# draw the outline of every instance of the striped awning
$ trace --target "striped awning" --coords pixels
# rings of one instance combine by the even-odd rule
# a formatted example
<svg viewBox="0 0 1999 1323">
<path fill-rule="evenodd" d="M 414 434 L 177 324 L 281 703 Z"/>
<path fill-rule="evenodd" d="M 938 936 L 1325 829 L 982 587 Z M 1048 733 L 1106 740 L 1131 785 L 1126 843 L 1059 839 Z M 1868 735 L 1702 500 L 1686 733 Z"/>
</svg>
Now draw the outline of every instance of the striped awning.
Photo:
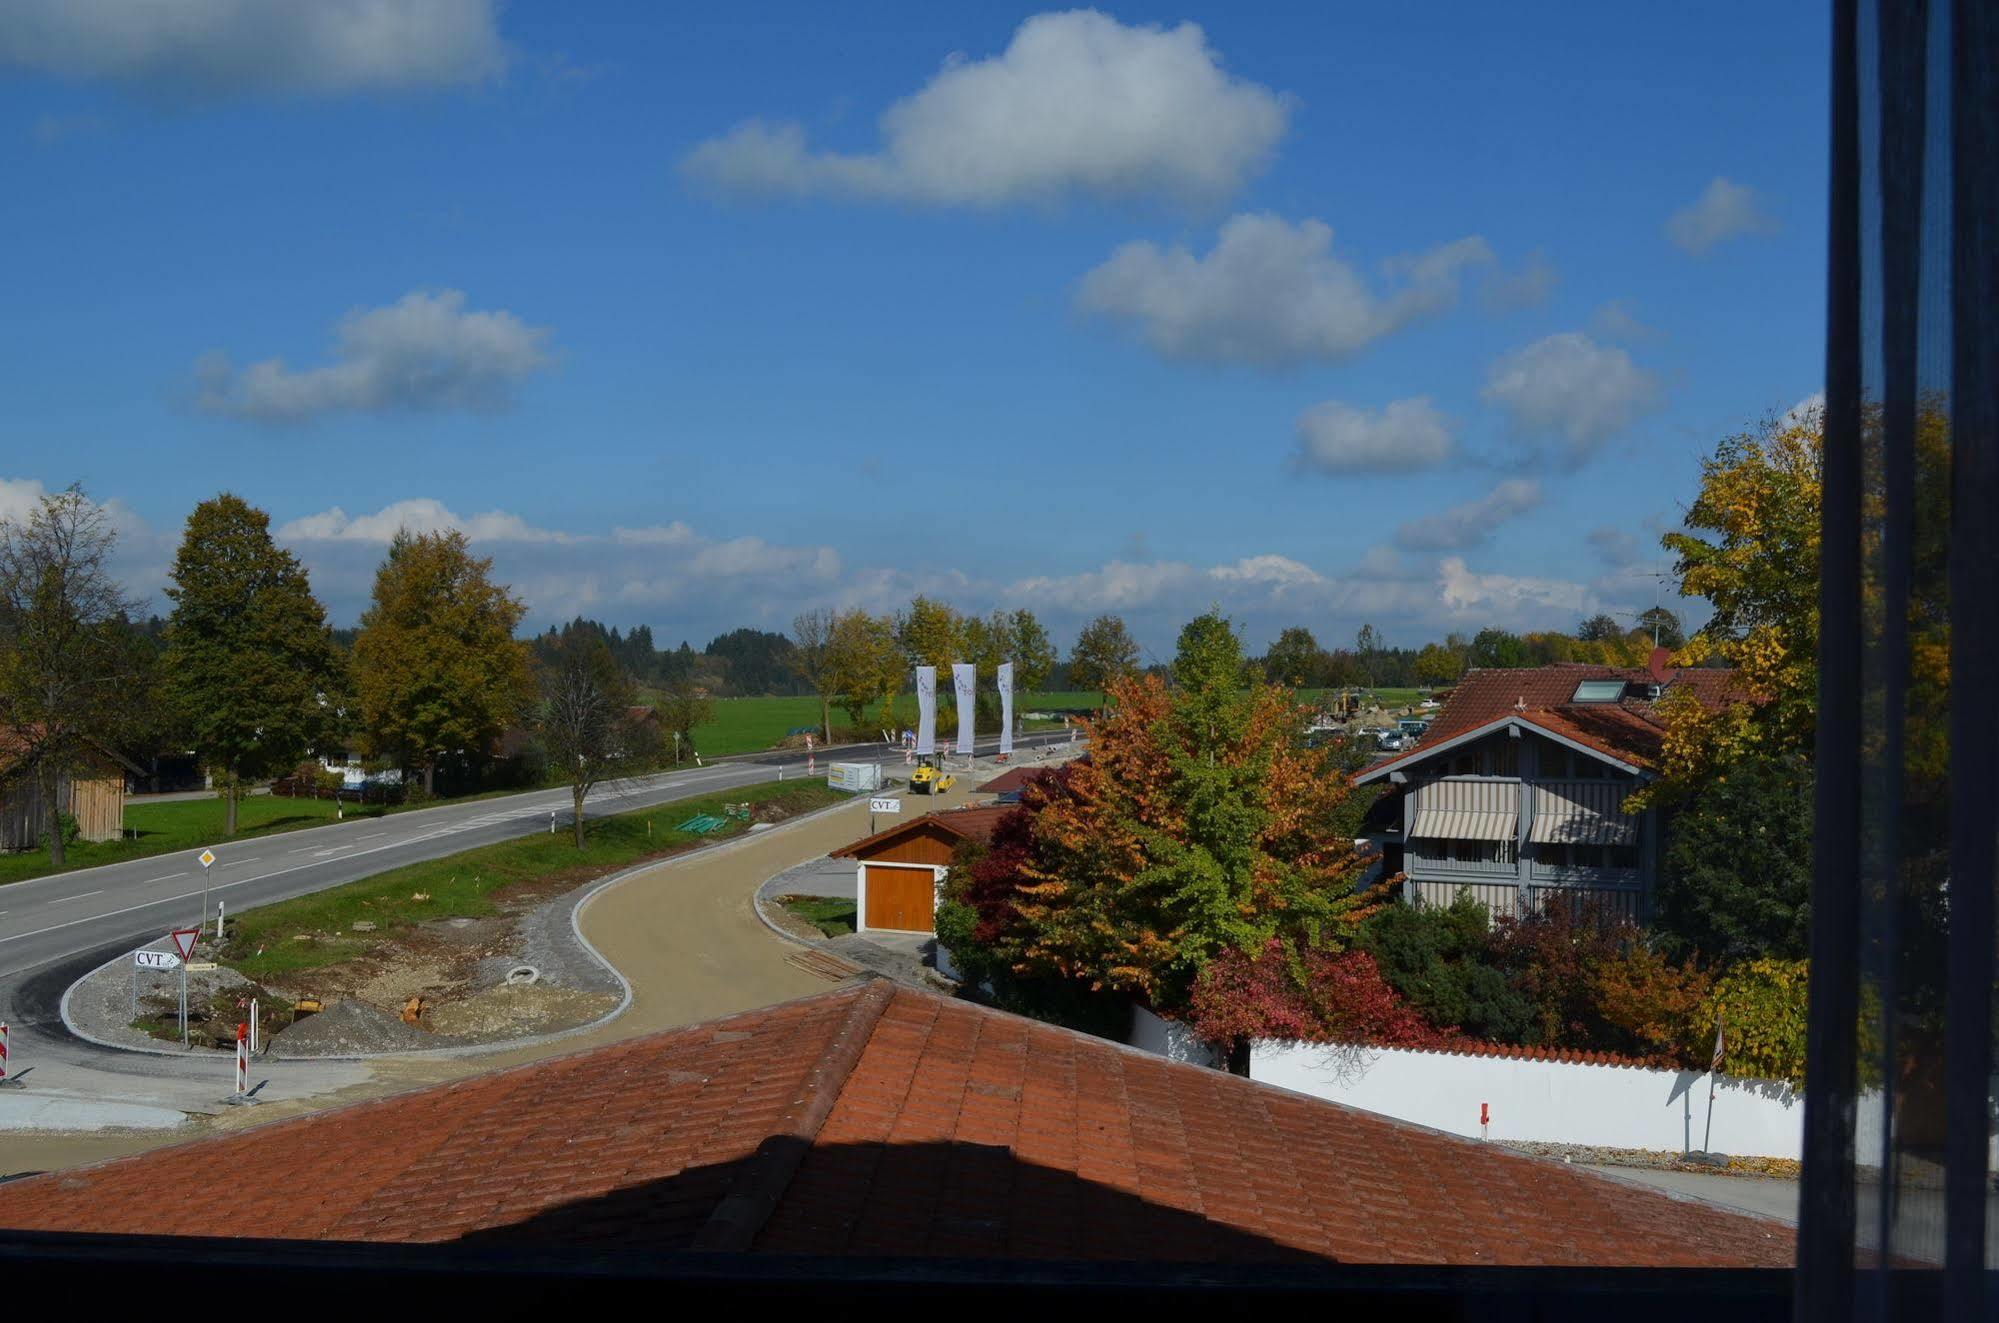
<svg viewBox="0 0 1999 1323">
<path fill-rule="evenodd" d="M 1519 821 L 1517 783 L 1498 781 L 1468 781 L 1440 780 L 1415 787 L 1411 792 L 1408 835 L 1410 839 L 1424 838 L 1513 842 L 1517 837 Z"/>
<path fill-rule="evenodd" d="M 1621 812 L 1621 803 L 1634 787 L 1626 783 L 1613 781 L 1548 781 L 1535 784 L 1534 815 L 1528 840 L 1540 844 L 1635 845 L 1639 837 L 1638 818 Z"/>
</svg>

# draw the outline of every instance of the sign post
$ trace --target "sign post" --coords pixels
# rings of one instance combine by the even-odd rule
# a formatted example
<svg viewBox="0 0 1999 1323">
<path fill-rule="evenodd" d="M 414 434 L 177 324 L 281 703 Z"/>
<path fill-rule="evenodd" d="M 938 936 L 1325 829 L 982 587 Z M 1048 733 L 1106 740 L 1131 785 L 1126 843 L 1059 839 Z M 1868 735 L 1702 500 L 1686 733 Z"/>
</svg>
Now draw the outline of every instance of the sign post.
<svg viewBox="0 0 1999 1323">
<path fill-rule="evenodd" d="M 183 1048 L 189 1046 L 188 1017 L 187 961 L 191 955 L 201 929 L 175 929 L 169 934 L 179 957 L 180 972 L 179 1013 Z"/>
<path fill-rule="evenodd" d="M 201 926 L 205 928 L 207 920 L 208 888 L 209 871 L 217 858 L 211 849 L 205 848 L 198 857 L 198 862 L 202 865 L 204 886 L 202 903 Z"/>
</svg>

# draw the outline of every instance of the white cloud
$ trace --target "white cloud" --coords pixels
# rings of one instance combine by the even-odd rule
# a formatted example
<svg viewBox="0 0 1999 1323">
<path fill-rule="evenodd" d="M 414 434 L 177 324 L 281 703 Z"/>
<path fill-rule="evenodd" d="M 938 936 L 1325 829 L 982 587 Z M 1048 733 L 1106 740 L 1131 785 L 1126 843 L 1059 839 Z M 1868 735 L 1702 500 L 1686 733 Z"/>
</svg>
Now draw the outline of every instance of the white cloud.
<svg viewBox="0 0 1999 1323">
<path fill-rule="evenodd" d="M 1571 459 L 1584 459 L 1611 436 L 1624 429 L 1658 402 L 1661 387 L 1656 376 L 1638 367 L 1624 349 L 1599 344 L 1579 332 L 1552 334 L 1503 358 L 1493 365 L 1481 398 L 1505 410 L 1516 430 L 1527 436 L 1554 436 L 1564 445 Z"/>
<path fill-rule="evenodd" d="M 1762 210 L 1755 191 L 1717 175 L 1696 200 L 1673 214 L 1665 224 L 1665 234 L 1676 246 L 1693 255 L 1704 255 L 1718 244 L 1739 236 L 1775 232 L 1777 222 Z"/>
<path fill-rule="evenodd" d="M 351 517 L 339 506 L 287 522 L 277 530 L 276 537 L 289 541 L 348 541 L 387 544 L 400 530 L 422 535 L 457 529 L 471 541 L 564 542 L 575 540 L 568 534 L 534 527 L 518 515 L 495 510 L 462 518 L 434 498 L 415 498 L 392 503 L 375 513 Z"/>
<path fill-rule="evenodd" d="M 1093 10 L 1031 16 L 1020 25 L 1004 53 L 978 61 L 954 54 L 921 90 L 891 106 L 880 118 L 881 147 L 857 155 L 813 150 L 798 123 L 751 120 L 693 150 L 681 164 L 686 176 L 719 192 L 769 196 L 824 194 L 979 207 L 1051 201 L 1076 193 L 1106 197 L 1159 196 L 1196 203 L 1225 200 L 1265 166 L 1287 123 L 1286 100 L 1263 86 L 1227 74 L 1199 26 L 1127 26 Z"/>
<path fill-rule="evenodd" d="M 1483 294 L 1488 305 L 1502 311 L 1539 306 L 1549 299 L 1560 279 L 1552 263 L 1543 252 L 1536 251 L 1528 256 L 1518 269 L 1509 273 L 1494 273 L 1485 283 Z"/>
<path fill-rule="evenodd" d="M 1604 339 L 1629 343 L 1652 339 L 1658 334 L 1653 328 L 1640 321 L 1622 300 L 1613 300 L 1600 306 L 1592 315 L 1590 329 L 1596 335 Z"/>
<path fill-rule="evenodd" d="M 1465 237 L 1416 256 L 1391 259 L 1382 264 L 1387 288 L 1378 293 L 1360 272 L 1332 252 L 1332 228 L 1313 218 L 1294 224 L 1270 214 L 1239 214 L 1222 224 L 1214 249 L 1200 257 L 1180 245 L 1168 250 L 1146 241 L 1125 244 L 1083 278 L 1076 295 L 1078 309 L 1130 325 L 1158 354 L 1175 359 L 1274 366 L 1343 359 L 1417 320 L 1448 308 L 1456 302 L 1464 269 L 1493 260 L 1490 248 L 1480 237 Z"/>
<path fill-rule="evenodd" d="M 1504 522 L 1537 508 L 1543 500 L 1539 482 L 1527 479 L 1505 479 L 1486 495 L 1402 524 L 1396 532 L 1396 544 L 1406 550 L 1419 551 L 1461 550 L 1486 541 Z"/>
<path fill-rule="evenodd" d="M 112 80 L 171 95 L 205 97 L 250 93 L 328 95 L 476 82 L 500 73 L 507 59 L 490 0 L 106 0 L 0 0 L 0 63 L 65 77 Z"/>
<path fill-rule="evenodd" d="M 1425 396 L 1391 402 L 1379 412 L 1356 408 L 1337 401 L 1324 401 L 1301 412 L 1295 426 L 1297 451 L 1293 458 L 1297 466 L 1334 474 L 1410 471 L 1435 467 L 1449 459 L 1454 449 L 1450 423 Z"/>
<path fill-rule="evenodd" d="M 516 383 L 549 365 L 547 329 L 528 326 L 510 312 L 467 311 L 462 291 L 412 292 L 390 306 L 351 312 L 336 327 L 333 363 L 296 370 L 277 357 L 235 369 L 224 354 L 208 354 L 197 366 L 201 407 L 211 413 L 266 422 L 298 422 L 344 412 L 412 412 L 451 409 L 490 411 L 508 406 Z"/>
<path fill-rule="evenodd" d="M 1483 612 L 1483 618 L 1496 622 L 1543 619 L 1552 611 L 1571 621 L 1595 601 L 1586 585 L 1563 580 L 1472 572 L 1461 557 L 1447 557 L 1438 565 L 1438 586 L 1441 600 L 1448 609 L 1462 616 Z"/>
</svg>

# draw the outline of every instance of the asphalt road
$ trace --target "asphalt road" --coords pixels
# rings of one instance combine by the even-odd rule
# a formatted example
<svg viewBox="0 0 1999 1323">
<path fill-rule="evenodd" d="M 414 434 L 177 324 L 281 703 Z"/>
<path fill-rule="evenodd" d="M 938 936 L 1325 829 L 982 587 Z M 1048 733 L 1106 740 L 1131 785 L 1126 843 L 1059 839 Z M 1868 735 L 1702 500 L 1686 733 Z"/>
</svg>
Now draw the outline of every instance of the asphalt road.
<svg viewBox="0 0 1999 1323">
<path fill-rule="evenodd" d="M 104 961 L 201 919 L 205 899 L 211 916 L 218 901 L 236 912 L 360 879 L 389 869 L 548 829 L 552 812 L 559 831 L 569 822 L 570 792 L 560 787 L 351 821 L 213 846 L 217 860 L 205 877 L 195 849 L 0 886 L 0 1020 L 11 1024 L 14 1061 L 27 1062 L 46 1052 L 80 1063 L 79 1053 L 102 1069 L 158 1073 L 171 1058 L 139 1057 L 82 1043 L 62 1029 L 59 1000 L 70 983 Z M 805 771 L 805 755 L 788 751 L 729 759 L 598 789 L 586 803 L 586 818 L 620 813 L 714 793 Z M 882 761 L 889 776 L 900 774 L 897 752 L 870 744 L 818 750 L 817 761 Z M 1021 748 L 1060 741 L 1062 734 L 1021 736 Z M 978 745 L 984 753 L 996 749 L 995 739 Z"/>
</svg>

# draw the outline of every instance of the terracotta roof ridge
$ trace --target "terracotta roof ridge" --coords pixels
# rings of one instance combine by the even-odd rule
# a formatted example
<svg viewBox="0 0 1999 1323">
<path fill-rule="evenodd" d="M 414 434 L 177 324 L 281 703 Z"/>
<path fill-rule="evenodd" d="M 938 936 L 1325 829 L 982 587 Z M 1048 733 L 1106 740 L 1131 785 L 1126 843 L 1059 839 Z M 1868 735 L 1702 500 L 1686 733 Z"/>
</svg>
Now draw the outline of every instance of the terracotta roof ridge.
<svg viewBox="0 0 1999 1323">
<path fill-rule="evenodd" d="M 864 1052 L 885 1009 L 895 999 L 897 984 L 877 976 L 857 994 L 797 1093 L 786 1106 L 776 1129 L 760 1143 L 744 1170 L 695 1235 L 690 1248 L 704 1251 L 747 1252 L 776 1208 Z"/>
</svg>

